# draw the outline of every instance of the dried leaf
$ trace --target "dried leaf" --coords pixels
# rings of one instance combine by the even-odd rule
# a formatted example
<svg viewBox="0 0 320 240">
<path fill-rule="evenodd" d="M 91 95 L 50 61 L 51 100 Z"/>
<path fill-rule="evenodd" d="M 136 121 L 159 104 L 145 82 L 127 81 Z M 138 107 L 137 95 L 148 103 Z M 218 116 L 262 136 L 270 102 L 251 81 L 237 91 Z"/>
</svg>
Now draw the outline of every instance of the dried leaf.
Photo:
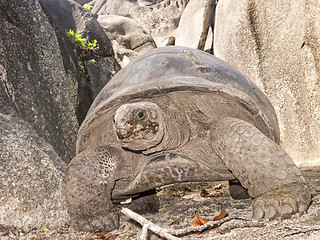
<svg viewBox="0 0 320 240">
<path fill-rule="evenodd" d="M 195 217 L 193 222 L 192 225 L 194 227 L 201 226 L 207 223 L 209 220 L 204 219 L 197 215 L 193 209 L 194 217 Z"/>
<path fill-rule="evenodd" d="M 192 226 L 195 227 L 201 226 L 209 222 L 209 220 L 207 220 L 203 218 L 202 218 L 196 214 L 194 210 L 193 209 L 194 217 L 194 222 L 193 220 Z M 225 209 L 221 211 L 219 215 L 214 217 L 213 220 L 214 221 L 220 220 L 226 216 L 227 216 L 227 212 Z M 201 233 L 200 231 L 196 231 L 196 234 L 200 234 Z M 219 225 L 214 225 L 215 228 L 219 227 L 217 226 Z M 209 227 L 206 229 L 210 229 L 213 227 Z"/>
<path fill-rule="evenodd" d="M 227 216 L 227 212 L 224 208 L 217 217 L 216 215 L 213 219 L 213 221 L 217 221 L 220 220 L 226 216 Z"/>
<path fill-rule="evenodd" d="M 196 227 L 201 226 L 207 223 L 208 222 L 210 221 L 208 220 L 207 220 L 203 218 L 202 218 L 196 214 L 194 210 L 193 209 L 194 216 L 194 220 L 192 224 L 193 227 Z M 196 234 L 200 234 L 202 232 L 200 231 L 196 231 Z M 212 228 L 210 227 L 208 228 L 206 229 L 208 229 Z"/>
</svg>

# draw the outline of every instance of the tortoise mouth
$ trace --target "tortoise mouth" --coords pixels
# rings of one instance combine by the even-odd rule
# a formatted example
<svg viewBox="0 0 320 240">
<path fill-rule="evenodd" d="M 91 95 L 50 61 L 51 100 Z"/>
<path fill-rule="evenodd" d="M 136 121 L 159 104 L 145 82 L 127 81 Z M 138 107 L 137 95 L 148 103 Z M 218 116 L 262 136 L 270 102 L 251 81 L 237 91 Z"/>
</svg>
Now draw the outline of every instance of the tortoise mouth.
<svg viewBox="0 0 320 240">
<path fill-rule="evenodd" d="M 129 138 L 132 134 L 132 129 L 124 128 L 120 128 L 120 127 L 116 129 L 116 131 L 117 135 L 120 140 L 129 139 Z"/>
<path fill-rule="evenodd" d="M 118 137 L 119 140 L 127 142 L 129 141 L 141 139 L 142 140 L 150 140 L 154 138 L 157 133 L 159 129 L 159 124 L 155 122 L 149 121 L 145 122 L 147 123 L 139 122 L 131 122 L 127 124 L 121 125 L 116 127 L 116 133 Z"/>
</svg>

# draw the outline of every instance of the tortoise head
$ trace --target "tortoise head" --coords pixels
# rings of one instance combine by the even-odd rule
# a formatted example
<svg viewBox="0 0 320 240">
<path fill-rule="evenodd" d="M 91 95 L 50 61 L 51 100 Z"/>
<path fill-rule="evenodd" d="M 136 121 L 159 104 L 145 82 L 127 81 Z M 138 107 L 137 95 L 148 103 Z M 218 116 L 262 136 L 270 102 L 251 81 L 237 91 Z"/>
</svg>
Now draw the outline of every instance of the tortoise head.
<svg viewBox="0 0 320 240">
<path fill-rule="evenodd" d="M 114 116 L 114 123 L 115 129 L 118 139 L 123 147 L 138 151 L 139 150 L 147 150 L 157 145 L 162 141 L 164 134 L 164 128 L 163 115 L 162 111 L 158 105 L 154 103 L 148 102 L 138 102 L 136 103 L 124 104 L 117 109 Z"/>
</svg>

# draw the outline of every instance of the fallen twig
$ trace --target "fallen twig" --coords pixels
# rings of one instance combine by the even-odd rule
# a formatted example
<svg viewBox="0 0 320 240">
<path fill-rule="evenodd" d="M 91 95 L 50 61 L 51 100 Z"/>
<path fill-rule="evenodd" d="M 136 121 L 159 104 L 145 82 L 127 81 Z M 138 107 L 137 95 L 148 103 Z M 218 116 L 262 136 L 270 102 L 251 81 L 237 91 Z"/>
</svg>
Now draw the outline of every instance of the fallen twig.
<svg viewBox="0 0 320 240">
<path fill-rule="evenodd" d="M 284 235 L 284 237 L 287 237 L 295 235 L 300 234 L 306 233 L 314 231 L 320 231 L 320 225 L 314 225 L 316 226 L 302 227 L 291 226 L 287 226 L 284 228 L 291 230 L 295 230 L 295 232 Z"/>
<path fill-rule="evenodd" d="M 150 230 L 167 239 L 172 240 L 178 240 L 180 239 L 170 234 L 168 230 L 171 230 L 169 229 L 164 229 L 154 224 L 150 221 L 138 214 L 134 212 L 127 208 L 122 208 L 121 212 L 129 217 L 133 219 L 139 223 L 143 226 L 143 230 L 140 237 L 141 240 L 146 240 L 147 234 L 147 230 L 151 229 Z"/>
<path fill-rule="evenodd" d="M 224 233 L 229 231 L 232 229 L 242 227 L 259 227 L 264 226 L 264 223 L 256 221 L 250 219 L 236 218 L 235 217 L 231 218 L 228 217 L 220 220 L 215 221 L 211 221 L 201 226 L 193 227 L 189 227 L 181 229 L 168 229 L 162 228 L 153 223 L 140 215 L 126 208 L 122 208 L 121 212 L 139 223 L 143 226 L 143 230 L 141 234 L 141 240 L 145 240 L 149 229 L 164 238 L 171 240 L 176 240 L 181 239 L 172 235 L 181 235 L 193 232 L 199 232 L 204 230 L 210 227 L 215 227 L 216 225 L 220 226 L 225 223 L 227 225 L 216 229 L 220 233 Z"/>
<path fill-rule="evenodd" d="M 148 230 L 150 226 L 150 224 L 147 224 L 143 225 L 143 226 L 140 238 L 143 239 L 147 239 Z"/>
</svg>

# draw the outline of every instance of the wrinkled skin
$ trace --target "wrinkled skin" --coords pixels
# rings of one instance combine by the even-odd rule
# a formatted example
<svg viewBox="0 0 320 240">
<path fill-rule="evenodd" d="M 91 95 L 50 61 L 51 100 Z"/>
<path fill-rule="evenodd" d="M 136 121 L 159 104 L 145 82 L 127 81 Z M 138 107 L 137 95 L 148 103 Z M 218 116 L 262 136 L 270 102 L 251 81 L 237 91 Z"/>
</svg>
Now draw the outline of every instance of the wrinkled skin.
<svg viewBox="0 0 320 240">
<path fill-rule="evenodd" d="M 120 87 L 121 79 L 126 79 L 126 69 L 100 93 L 79 132 L 78 141 L 78 154 L 69 165 L 65 178 L 66 196 L 72 223 L 78 230 L 93 230 L 97 228 L 109 231 L 119 227 L 119 218 L 114 206 L 114 201 L 134 197 L 134 203 L 140 206 L 147 202 L 155 203 L 152 207 L 157 208 L 155 195 L 149 196 L 145 193 L 154 193 L 153 189 L 171 183 L 229 180 L 231 185 L 230 192 L 232 197 L 237 198 L 253 197 L 253 218 L 287 218 L 296 213 L 306 211 L 311 201 L 311 196 L 304 179 L 293 161 L 284 150 L 279 147 L 276 118 L 271 105 L 262 93 L 252 83 L 245 79 L 229 66 L 224 67 L 233 74 L 228 78 L 222 78 L 223 81 L 230 81 L 225 89 L 220 83 L 216 86 L 217 77 L 212 77 L 213 85 L 206 80 L 202 81 L 209 87 L 197 88 L 195 84 L 202 84 L 201 79 L 187 78 L 190 84 L 179 78 L 172 82 L 174 90 L 166 90 L 170 95 L 160 91 L 140 99 L 135 94 L 122 100 L 109 103 L 110 93 Z M 206 61 L 218 61 L 214 67 L 218 67 L 220 72 L 223 63 L 198 51 L 185 48 L 166 48 L 157 50 L 153 54 L 167 52 L 162 63 L 159 56 L 155 59 L 157 64 L 168 63 L 177 57 L 183 60 L 185 51 L 190 51 L 186 65 L 191 61 L 197 71 L 203 71 Z M 127 68 L 130 80 L 136 84 L 139 79 L 142 85 L 146 81 L 139 75 L 135 81 L 134 66 L 143 66 L 143 61 L 152 61 L 152 54 L 148 57 L 142 58 Z M 133 87 L 123 91 L 135 92 L 134 87 L 139 86 L 137 91 L 141 91 L 141 85 L 133 85 Z M 180 67 L 176 67 L 177 74 L 181 75 Z M 167 59 L 169 51 L 173 52 L 171 58 Z M 237 88 L 232 92 L 230 86 Z M 255 95 L 250 99 L 253 90 Z M 150 79 L 145 72 L 146 79 Z M 157 82 L 158 89 L 161 82 Z M 196 61 L 196 57 L 202 58 Z M 236 85 L 233 81 L 239 81 Z M 245 96 L 240 92 L 246 92 Z"/>
<path fill-rule="evenodd" d="M 122 106 L 116 111 L 114 120 L 115 122 L 115 126 L 118 139 L 123 147 L 126 147 L 132 150 L 147 150 L 154 146 L 159 144 L 163 138 L 164 133 L 164 129 L 161 109 L 157 105 L 153 103 L 145 102 L 140 103 L 132 104 L 127 104 Z"/>
</svg>

